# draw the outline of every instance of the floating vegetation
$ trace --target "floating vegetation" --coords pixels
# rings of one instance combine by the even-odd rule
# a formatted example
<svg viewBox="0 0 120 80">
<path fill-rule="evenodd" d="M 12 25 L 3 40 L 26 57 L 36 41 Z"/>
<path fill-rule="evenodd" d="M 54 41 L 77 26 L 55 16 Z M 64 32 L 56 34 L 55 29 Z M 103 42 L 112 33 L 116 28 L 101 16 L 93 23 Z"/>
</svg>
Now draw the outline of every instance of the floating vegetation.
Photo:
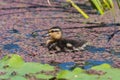
<svg viewBox="0 0 120 80">
<path fill-rule="evenodd" d="M 2 75 L 0 75 L 0 80 L 4 79 L 7 80 L 7 79 L 14 80 L 20 80 L 18 79 L 24 80 L 28 80 L 27 78 L 31 79 L 30 78 L 35 76 L 37 78 L 48 79 L 53 77 L 52 75 L 48 76 L 50 75 L 47 75 L 39 73 L 41 71 L 49 71 L 47 72 L 55 70 L 54 69 L 54 67 L 47 64 L 43 64 L 30 62 L 24 62 L 22 58 L 18 55 L 14 54 L 10 55 L 8 55 L 1 59 L 3 60 L 0 60 L 0 70 L 2 73 Z"/>
<path fill-rule="evenodd" d="M 51 66 L 47 64 L 43 64 L 32 62 L 24 62 L 24 61 L 20 56 L 16 54 L 11 54 L 13 55 L 8 55 L 4 57 L 0 60 L 0 80 L 9 80 L 7 79 L 14 80 L 20 80 L 18 79 L 25 80 L 31 80 L 29 79 L 38 80 L 55 80 L 53 79 L 62 80 L 81 80 L 79 79 L 86 80 L 90 79 L 94 80 L 98 80 L 98 77 L 101 80 L 109 80 L 110 77 L 113 80 L 118 80 L 120 75 L 120 70 L 115 68 L 113 68 L 108 64 L 105 63 L 98 66 L 95 66 L 87 70 L 82 69 L 77 67 L 72 70 L 73 71 L 67 70 L 61 70 L 57 68 L 56 68 L 53 66 Z M 68 63 L 71 67 L 71 63 L 72 62 Z M 116 75 L 110 75 L 112 74 L 116 74 Z M 115 73 L 119 73 L 117 74 Z M 73 66 L 73 63 L 72 64 Z"/>
</svg>

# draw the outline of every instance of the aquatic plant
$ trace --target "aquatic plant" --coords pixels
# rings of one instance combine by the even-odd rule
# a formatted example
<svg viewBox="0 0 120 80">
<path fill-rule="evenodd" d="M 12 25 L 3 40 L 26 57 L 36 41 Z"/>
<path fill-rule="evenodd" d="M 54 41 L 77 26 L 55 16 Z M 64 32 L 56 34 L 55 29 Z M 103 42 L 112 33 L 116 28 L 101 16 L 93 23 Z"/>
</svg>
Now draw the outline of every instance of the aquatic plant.
<svg viewBox="0 0 120 80">
<path fill-rule="evenodd" d="M 85 17 L 83 18 L 87 18 L 86 19 L 90 17 L 79 7 L 71 0 L 65 0 L 70 3 L 71 3 L 72 6 L 79 12 Z"/>
<path fill-rule="evenodd" d="M 120 10 L 120 0 L 117 0 L 117 3 Z"/>
<path fill-rule="evenodd" d="M 57 78 L 64 78 L 68 80 L 81 80 L 79 79 L 84 80 L 89 80 L 87 79 L 94 80 L 118 80 L 120 75 L 119 73 L 120 71 L 119 69 L 112 68 L 109 64 L 103 64 L 98 66 L 92 67 L 92 68 L 88 70 L 84 70 L 79 68 L 75 68 L 73 71 L 69 71 L 65 70 L 58 73 Z M 116 74 L 117 73 L 119 74 Z"/>
<path fill-rule="evenodd" d="M 32 62 L 24 62 L 24 61 L 21 56 L 20 56 L 16 54 L 10 54 L 12 55 L 8 55 L 4 57 L 0 60 L 0 80 L 9 80 L 7 79 L 14 80 L 32 80 L 30 79 L 35 80 L 55 80 L 53 79 L 60 80 L 81 80 L 79 79 L 86 80 L 90 79 L 93 80 L 111 80 L 109 79 L 114 80 L 119 80 L 120 73 L 120 69 L 114 68 L 113 68 L 108 64 L 105 63 L 98 66 L 95 66 L 89 69 L 90 70 L 85 70 L 78 67 L 74 68 L 71 72 L 71 70 L 61 70 L 57 69 L 54 67 L 47 64 L 43 64 Z"/>
<path fill-rule="evenodd" d="M 89 4 L 90 2 L 92 7 L 93 5 L 95 9 L 102 15 L 103 15 L 106 10 L 110 10 L 114 8 L 114 5 L 113 0 L 89 0 Z M 85 19 L 86 17 L 86 19 L 90 17 L 78 6 L 78 5 L 73 2 L 75 1 L 70 0 L 66 0 L 66 2 L 71 4 L 79 13 L 80 11 L 80 15 L 81 13 Z M 51 0 L 47 0 L 48 4 L 51 6 L 52 6 L 51 2 L 49 1 Z M 120 1 L 118 0 L 117 1 L 118 6 L 120 6 Z"/>
<path fill-rule="evenodd" d="M 1 59 L 3 60 L 0 60 L 0 80 L 4 79 L 5 80 L 9 79 L 12 80 L 27 80 L 27 78 L 35 77 L 38 78 L 48 79 L 54 76 L 51 75 L 47 75 L 47 76 L 44 74 L 42 74 L 43 71 L 50 72 L 48 71 L 53 71 L 54 69 L 54 67 L 47 64 L 43 64 L 31 62 L 24 62 L 24 60 L 19 55 L 13 54 L 12 55 L 8 55 Z"/>
</svg>

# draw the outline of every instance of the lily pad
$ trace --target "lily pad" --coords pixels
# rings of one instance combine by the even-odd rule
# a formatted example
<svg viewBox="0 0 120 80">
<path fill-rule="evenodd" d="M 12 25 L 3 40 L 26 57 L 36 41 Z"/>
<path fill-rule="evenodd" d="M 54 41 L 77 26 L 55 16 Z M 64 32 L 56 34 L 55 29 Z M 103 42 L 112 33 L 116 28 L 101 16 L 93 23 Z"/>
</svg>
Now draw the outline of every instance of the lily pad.
<svg viewBox="0 0 120 80">
<path fill-rule="evenodd" d="M 39 74 L 35 76 L 37 77 L 36 78 L 40 79 L 44 79 L 48 80 L 52 78 L 54 76 L 51 75 Z"/>
<path fill-rule="evenodd" d="M 13 54 L 5 56 L 1 61 L 0 59 L 1 65 L 0 63 L 1 67 L 2 68 L 6 66 L 14 68 L 17 68 L 23 65 L 24 64 L 24 60 L 18 55 L 16 54 Z"/>
<path fill-rule="evenodd" d="M 46 65 L 44 65 L 39 63 L 30 62 L 25 63 L 23 66 L 20 66 L 22 67 L 18 69 L 15 71 L 19 73 L 17 74 L 24 75 L 28 73 L 34 73 L 42 71 L 50 71 L 54 70 L 54 67 L 49 65 L 44 64 Z"/>
<path fill-rule="evenodd" d="M 106 64 L 102 64 L 98 66 L 97 66 L 90 68 L 96 70 L 100 70 L 107 73 L 104 74 L 102 75 L 95 74 L 97 75 L 93 74 L 89 74 L 85 72 L 87 71 L 79 68 L 75 68 L 73 71 L 63 70 L 59 73 L 58 72 L 57 78 L 59 79 L 64 78 L 62 79 L 75 80 L 119 80 L 120 73 L 119 75 L 120 71 L 120 69 L 116 69 L 111 67 L 110 65 L 105 63 Z"/>
<path fill-rule="evenodd" d="M 10 78 L 12 80 L 27 80 L 27 79 L 21 76 L 15 76 Z"/>
</svg>

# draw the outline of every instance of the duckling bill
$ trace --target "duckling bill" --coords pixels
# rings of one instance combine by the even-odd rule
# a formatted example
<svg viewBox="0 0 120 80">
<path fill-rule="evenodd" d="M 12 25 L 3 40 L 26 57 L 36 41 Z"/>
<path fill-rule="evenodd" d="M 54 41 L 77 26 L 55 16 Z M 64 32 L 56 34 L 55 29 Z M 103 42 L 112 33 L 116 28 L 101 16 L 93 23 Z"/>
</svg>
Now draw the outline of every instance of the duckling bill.
<svg viewBox="0 0 120 80">
<path fill-rule="evenodd" d="M 48 30 L 48 34 L 50 37 L 49 41 L 48 39 L 46 43 L 49 50 L 64 51 L 75 51 L 84 50 L 84 48 L 87 44 L 87 41 L 81 40 L 80 41 L 69 39 L 63 38 L 62 33 L 63 35 L 62 29 L 59 27 L 53 27 Z"/>
</svg>

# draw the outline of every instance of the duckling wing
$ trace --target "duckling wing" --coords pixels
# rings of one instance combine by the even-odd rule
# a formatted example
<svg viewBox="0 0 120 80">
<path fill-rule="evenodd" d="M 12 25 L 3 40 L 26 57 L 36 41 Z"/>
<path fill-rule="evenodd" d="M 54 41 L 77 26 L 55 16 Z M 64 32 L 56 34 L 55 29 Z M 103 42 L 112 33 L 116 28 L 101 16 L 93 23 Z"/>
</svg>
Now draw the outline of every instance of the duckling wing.
<svg viewBox="0 0 120 80">
<path fill-rule="evenodd" d="M 87 42 L 83 40 L 81 40 L 79 41 L 67 39 L 62 39 L 58 41 L 57 44 L 61 49 L 68 49 L 75 50 L 73 49 L 77 50 L 79 50 L 77 49 L 81 47 Z"/>
<path fill-rule="evenodd" d="M 68 46 L 72 46 L 71 47 L 73 50 L 74 51 L 84 50 L 84 46 L 85 48 L 86 46 L 87 41 L 81 40 L 78 41 L 74 40 L 69 40 L 67 44 L 66 43 L 67 48 Z"/>
<path fill-rule="evenodd" d="M 87 41 L 82 40 L 76 41 L 78 40 L 73 40 L 67 39 L 69 40 L 65 40 L 63 41 L 66 45 L 66 47 L 80 47 L 84 45 Z M 66 42 L 64 42 L 64 41 L 65 41 Z"/>
</svg>

